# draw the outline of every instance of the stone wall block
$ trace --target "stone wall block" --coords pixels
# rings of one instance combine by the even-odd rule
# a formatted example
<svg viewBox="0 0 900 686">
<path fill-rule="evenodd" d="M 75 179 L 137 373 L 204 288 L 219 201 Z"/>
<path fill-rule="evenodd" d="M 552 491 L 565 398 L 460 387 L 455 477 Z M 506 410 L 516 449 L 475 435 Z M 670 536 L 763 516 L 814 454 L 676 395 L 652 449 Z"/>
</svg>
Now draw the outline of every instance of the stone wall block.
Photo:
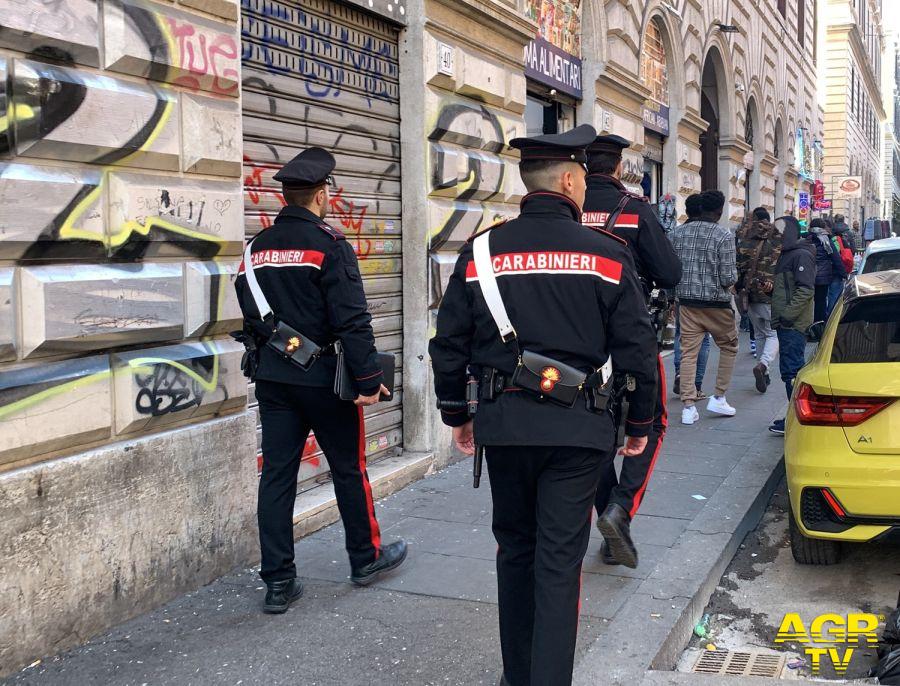
<svg viewBox="0 0 900 686">
<path fill-rule="evenodd" d="M 99 66 L 99 47 L 100 35 L 98 17 L 98 2 L 94 0 L 70 0 L 49 3 L 44 0 L 5 0 L 0 6 L 0 46 L 34 54 L 37 58 L 44 56 L 94 67 Z"/>
<path fill-rule="evenodd" d="M 243 407 L 246 403 L 247 382 L 240 369 L 240 364 L 244 351 L 244 346 L 228 338 L 208 341 L 183 343 L 176 345 L 112 354 L 116 401 L 115 416 L 115 429 L 117 434 L 129 434 L 191 419 L 206 418 Z"/>
<path fill-rule="evenodd" d="M 21 269 L 18 284 L 22 310 L 29 315 L 22 318 L 22 353 L 25 358 L 53 354 L 72 354 L 137 343 L 181 339 L 183 332 L 182 266 L 178 264 L 147 264 L 99 265 L 70 265 L 26 267 Z"/>
<path fill-rule="evenodd" d="M 240 45 L 235 26 L 196 15 L 169 6 L 141 0 L 105 0 L 103 15 L 105 44 L 104 67 L 111 70 L 170 83 L 192 90 L 208 91 L 216 94 L 237 97 L 239 93 Z"/>
<path fill-rule="evenodd" d="M 16 320 L 15 314 L 16 310 L 13 283 L 15 272 L 13 268 L 1 268 L 0 273 L 0 361 L 7 361 L 16 359 L 16 330 L 15 326 Z"/>
<path fill-rule="evenodd" d="M 472 53 L 461 50 L 457 52 L 456 59 L 460 61 L 457 92 L 462 95 L 470 97 L 497 106 L 503 106 L 507 90 L 507 82 L 506 69 L 502 66 L 491 61 L 483 59 Z"/>
<path fill-rule="evenodd" d="M 184 279 L 185 311 L 184 334 L 186 338 L 225 333 L 241 328 L 242 316 L 234 286 L 239 263 L 235 262 L 222 263 L 211 261 L 185 263 L 184 268 Z"/>
<path fill-rule="evenodd" d="M 0 259 L 11 260 L 62 258 L 80 260 L 105 258 L 104 225 L 105 190 L 101 184 L 102 174 L 98 169 L 50 167 L 13 163 L 0 164 Z"/>
<path fill-rule="evenodd" d="M 12 90 L 17 154 L 34 157 L 109 165 L 113 164 L 130 165 L 167 170 L 177 170 L 179 156 L 178 105 L 175 93 L 157 86 L 133 83 L 46 63 L 29 60 L 15 60 Z"/>
<path fill-rule="evenodd" d="M 12 602 L 5 602 L 0 610 L 5 634 L 16 639 L 0 641 L 0 664 L 10 669 L 26 665 L 36 657 L 81 644 L 111 626 L 151 610 L 181 594 L 193 590 L 254 559 L 256 553 L 255 498 L 257 481 L 254 456 L 252 414 L 242 414 L 133 441 L 94 449 L 75 456 L 0 474 L 0 576 Z M 101 406 L 82 406 L 78 421 L 88 424 L 101 415 Z M 43 435 L 55 427 L 52 417 L 42 416 L 32 435 Z"/>
<path fill-rule="evenodd" d="M 480 149 L 498 154 L 510 151 L 509 140 L 524 134 L 525 129 L 524 122 L 511 116 L 504 111 L 462 98 L 443 94 L 429 89 L 426 93 L 426 110 L 429 114 L 429 121 L 433 122 L 427 136 L 429 140 L 445 143 L 454 143 L 464 147 Z"/>
<path fill-rule="evenodd" d="M 229 176 L 239 176 L 242 167 L 241 148 L 241 113 L 237 102 L 198 96 L 184 93 L 181 100 L 182 140 L 182 170 L 186 172 L 214 174 Z"/>
<path fill-rule="evenodd" d="M 109 175 L 109 210 L 108 217 L 110 252 L 113 256 L 147 255 L 208 257 L 240 254 L 242 250 L 244 225 L 240 182 L 194 180 L 117 172 Z"/>
<path fill-rule="evenodd" d="M 0 376 L 0 466 L 52 451 L 69 448 L 109 438 L 111 429 L 111 402 L 109 361 L 107 356 L 96 356 L 13 368 L 5 368 Z M 23 513 L 28 511 L 20 500 L 3 497 L 0 502 L 9 503 Z M 18 556 L 8 552 L 1 557 L 8 560 L 20 560 Z"/>
<path fill-rule="evenodd" d="M 236 21 L 239 17 L 239 8 L 237 0 L 179 0 L 179 4 L 185 7 L 196 9 L 215 15 L 219 16 L 231 21 Z"/>
<path fill-rule="evenodd" d="M 517 114 L 523 114 L 526 104 L 527 82 L 524 73 L 512 73 L 508 75 L 508 85 L 506 95 L 505 108 Z"/>
</svg>

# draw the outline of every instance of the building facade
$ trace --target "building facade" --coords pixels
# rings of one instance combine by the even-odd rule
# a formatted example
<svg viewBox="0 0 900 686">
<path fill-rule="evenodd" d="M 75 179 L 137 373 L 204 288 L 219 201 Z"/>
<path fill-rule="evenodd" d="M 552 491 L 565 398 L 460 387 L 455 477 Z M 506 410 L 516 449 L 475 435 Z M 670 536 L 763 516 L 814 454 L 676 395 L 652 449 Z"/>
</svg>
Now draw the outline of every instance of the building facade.
<svg viewBox="0 0 900 686">
<path fill-rule="evenodd" d="M 882 208 L 881 194 L 883 170 L 881 162 L 883 142 L 882 124 L 886 118 L 881 94 L 883 41 L 881 0 L 819 0 L 821 20 L 820 31 L 823 54 L 820 70 L 820 95 L 825 113 L 825 149 L 824 182 L 833 199 L 833 212 L 845 215 L 848 222 L 859 221 L 862 228 L 867 219 L 881 218 Z"/>
<path fill-rule="evenodd" d="M 896 32 L 889 37 L 882 79 L 883 100 L 886 116 L 883 132 L 882 168 L 883 172 L 881 193 L 882 203 L 882 218 L 891 222 L 892 231 L 900 231 L 900 32 Z M 900 10 L 896 14 L 900 17 Z"/>
<path fill-rule="evenodd" d="M 359 257 L 379 349 L 396 353 L 400 365 L 394 402 L 368 408 L 365 448 L 377 496 L 451 460 L 447 437 L 434 406 L 427 343 L 456 252 L 471 234 L 517 212 L 524 191 L 509 142 L 517 136 L 564 131 L 583 122 L 634 141 L 625 158 L 624 182 L 681 219 L 687 194 L 718 187 L 727 197 L 725 222 L 734 227 L 753 206 L 807 215 L 814 182 L 821 178 L 822 114 L 816 99 L 817 11 L 813 0 L 181 0 L 74 0 L 53 16 L 39 0 L 13 0 L 0 9 L 0 66 L 5 72 L 6 127 L 0 134 L 0 488 L 13 496 L 0 505 L 0 572 L 17 587 L 23 612 L 13 620 L 24 639 L 0 663 L 14 665 L 76 641 L 255 556 L 254 489 L 260 454 L 253 386 L 239 373 L 240 350 L 227 335 L 239 321 L 232 285 L 244 238 L 268 227 L 285 202 L 271 176 L 304 147 L 317 144 L 334 151 L 338 167 L 330 221 L 347 234 Z M 295 523 L 300 534 L 336 518 L 326 465 L 313 435 L 302 452 Z M 63 542 L 79 573 L 44 590 L 38 586 Z"/>
</svg>

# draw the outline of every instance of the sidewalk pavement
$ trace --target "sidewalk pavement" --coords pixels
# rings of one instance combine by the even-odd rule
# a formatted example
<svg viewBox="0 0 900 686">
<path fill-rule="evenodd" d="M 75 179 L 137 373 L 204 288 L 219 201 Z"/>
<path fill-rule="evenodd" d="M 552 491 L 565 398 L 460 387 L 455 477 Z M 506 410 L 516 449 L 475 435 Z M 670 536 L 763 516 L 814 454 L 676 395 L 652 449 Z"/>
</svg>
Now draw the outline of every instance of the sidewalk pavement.
<svg viewBox="0 0 900 686">
<path fill-rule="evenodd" d="M 241 684 L 368 685 L 383 679 L 392 684 L 496 684 L 501 666 L 497 629 L 495 543 L 490 529 L 491 505 L 486 475 L 480 490 L 471 488 L 471 464 L 468 459 L 376 503 L 385 542 L 401 536 L 410 543 L 410 555 L 403 567 L 364 590 L 351 586 L 341 524 L 330 526 L 297 542 L 297 563 L 306 587 L 305 596 L 283 616 L 262 615 L 263 586 L 254 570 L 245 568 L 122 625 L 84 645 L 11 676 L 6 684 Z M 756 524 L 776 482 L 783 442 L 765 429 L 773 418 L 781 415 L 786 401 L 776 372 L 769 392 L 761 396 L 755 390 L 744 333 L 729 400 L 739 411 L 735 418 L 711 417 L 700 404 L 702 422 L 689 428 L 680 424 L 680 403 L 670 396 L 670 429 L 643 504 L 632 525 L 641 560 L 638 570 L 603 565 L 599 559 L 600 534 L 594 530 L 585 562 L 575 680 L 577 684 L 664 684 L 668 675 L 649 669 L 671 670 L 718 579 L 746 532 Z M 717 355 L 712 351 L 706 387 L 713 385 Z M 671 356 L 666 360 L 671 392 Z"/>
</svg>

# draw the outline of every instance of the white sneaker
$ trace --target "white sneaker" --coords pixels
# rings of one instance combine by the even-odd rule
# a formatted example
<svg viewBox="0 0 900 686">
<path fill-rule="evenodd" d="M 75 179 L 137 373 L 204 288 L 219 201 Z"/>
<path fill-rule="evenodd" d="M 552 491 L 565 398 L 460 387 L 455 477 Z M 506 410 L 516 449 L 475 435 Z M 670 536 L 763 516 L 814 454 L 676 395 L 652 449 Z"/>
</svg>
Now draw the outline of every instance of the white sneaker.
<svg viewBox="0 0 900 686">
<path fill-rule="evenodd" d="M 700 420 L 699 413 L 694 405 L 688 407 L 684 407 L 682 413 L 682 424 L 691 425 Z"/>
<path fill-rule="evenodd" d="M 714 413 L 726 416 L 733 416 L 736 414 L 736 410 L 727 403 L 725 396 L 714 396 L 710 397 L 707 406 L 707 410 Z"/>
</svg>

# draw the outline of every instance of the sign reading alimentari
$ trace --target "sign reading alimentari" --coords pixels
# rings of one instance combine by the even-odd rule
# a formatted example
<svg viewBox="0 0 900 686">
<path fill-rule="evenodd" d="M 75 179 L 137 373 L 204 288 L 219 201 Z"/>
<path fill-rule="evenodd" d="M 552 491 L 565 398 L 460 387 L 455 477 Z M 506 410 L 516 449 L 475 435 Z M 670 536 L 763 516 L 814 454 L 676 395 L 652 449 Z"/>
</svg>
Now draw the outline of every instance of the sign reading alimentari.
<svg viewBox="0 0 900 686">
<path fill-rule="evenodd" d="M 582 74 L 580 22 L 581 0 L 526 0 L 525 7 L 526 15 L 538 24 L 538 35 L 524 48 L 525 76 L 578 99 L 582 98 Z"/>
</svg>

